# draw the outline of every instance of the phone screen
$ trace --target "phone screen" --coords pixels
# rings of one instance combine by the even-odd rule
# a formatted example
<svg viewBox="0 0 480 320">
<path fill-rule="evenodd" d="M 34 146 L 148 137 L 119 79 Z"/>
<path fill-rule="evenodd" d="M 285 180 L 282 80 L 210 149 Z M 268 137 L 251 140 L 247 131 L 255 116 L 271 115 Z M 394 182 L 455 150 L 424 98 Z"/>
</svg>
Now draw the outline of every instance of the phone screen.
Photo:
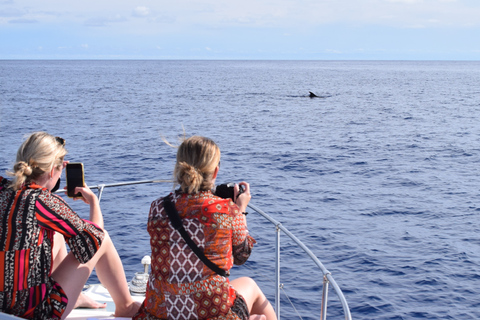
<svg viewBox="0 0 480 320">
<path fill-rule="evenodd" d="M 68 163 L 66 167 L 67 193 L 68 197 L 82 197 L 81 193 L 75 194 L 75 187 L 84 187 L 84 172 L 82 163 Z"/>
</svg>

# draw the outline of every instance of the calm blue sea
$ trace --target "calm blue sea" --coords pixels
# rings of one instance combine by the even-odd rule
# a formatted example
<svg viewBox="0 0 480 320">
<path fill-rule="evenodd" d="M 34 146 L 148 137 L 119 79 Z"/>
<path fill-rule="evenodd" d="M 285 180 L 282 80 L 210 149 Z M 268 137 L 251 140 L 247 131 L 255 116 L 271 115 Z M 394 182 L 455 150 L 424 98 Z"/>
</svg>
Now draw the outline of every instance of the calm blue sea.
<svg viewBox="0 0 480 320">
<path fill-rule="evenodd" d="M 84 162 L 88 185 L 149 179 L 171 179 L 176 150 L 162 142 L 162 136 L 175 144 L 182 133 L 208 136 L 218 142 L 223 153 L 218 181 L 247 181 L 251 183 L 254 204 L 278 220 L 308 246 L 331 272 L 347 298 L 354 319 L 480 319 L 480 168 L 480 62 L 310 61 L 0 61 L 0 134 L 1 138 L 0 171 L 11 168 L 24 134 L 43 129 L 67 139 L 68 160 Z M 149 252 L 149 238 L 145 228 L 150 202 L 172 190 L 171 183 L 106 189 L 101 202 L 107 227 L 124 262 L 128 281 L 141 269 L 140 259 Z M 284 236 L 282 240 L 282 280 L 285 290 L 303 319 L 319 319 L 322 277 L 312 262 Z M 235 267 L 232 276 L 252 275 L 273 300 L 274 227 L 252 213 L 248 218 L 252 235 L 259 241 L 247 266 Z M 339 302 L 332 290 L 328 313 L 335 319 L 343 319 Z M 88 207 L 81 202 L 71 203 L 82 217 L 88 217 Z M 295 311 L 287 305 L 282 311 L 283 319 L 294 319 Z M 323 98 L 308 98 L 309 90 Z"/>
</svg>

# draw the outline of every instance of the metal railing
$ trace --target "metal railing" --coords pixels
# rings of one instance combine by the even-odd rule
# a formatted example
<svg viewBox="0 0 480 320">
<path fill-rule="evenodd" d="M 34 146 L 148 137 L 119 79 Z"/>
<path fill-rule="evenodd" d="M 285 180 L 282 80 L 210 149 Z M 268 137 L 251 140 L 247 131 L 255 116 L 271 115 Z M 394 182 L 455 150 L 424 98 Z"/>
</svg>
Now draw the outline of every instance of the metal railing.
<svg viewBox="0 0 480 320">
<path fill-rule="evenodd" d="M 320 261 L 300 240 L 284 227 L 281 223 L 274 219 L 254 205 L 250 204 L 247 206 L 259 214 L 275 226 L 276 230 L 275 253 L 275 301 L 274 306 L 278 319 L 280 319 L 280 290 L 282 289 L 282 285 L 280 281 L 280 237 L 281 231 L 292 240 L 307 254 L 320 269 L 323 274 L 323 285 L 320 320 L 325 320 L 327 315 L 327 306 L 329 285 L 331 285 L 338 297 L 342 305 L 346 320 L 350 320 L 352 319 L 349 307 L 343 293 L 331 274 Z M 100 184 L 96 186 L 90 186 L 90 189 L 98 189 L 98 199 L 101 199 L 104 189 L 108 187 L 113 187 L 134 185 L 152 183 L 172 183 L 172 180 L 143 180 L 141 181 L 126 182 L 106 184 Z"/>
<path fill-rule="evenodd" d="M 280 231 L 282 231 L 300 247 L 304 250 L 307 254 L 321 270 L 324 276 L 323 283 L 321 313 L 320 317 L 322 320 L 326 319 L 327 310 L 328 292 L 329 283 L 332 286 L 340 300 L 343 308 L 346 320 L 351 320 L 352 318 L 348 304 L 341 290 L 331 274 L 320 261 L 300 240 L 284 227 L 281 223 L 274 219 L 254 205 L 250 204 L 247 206 L 252 209 L 276 226 L 276 236 L 275 257 L 276 261 L 275 266 L 275 285 L 276 289 L 275 296 L 275 310 L 279 319 L 280 319 L 280 290 L 282 286 L 280 282 Z"/>
</svg>

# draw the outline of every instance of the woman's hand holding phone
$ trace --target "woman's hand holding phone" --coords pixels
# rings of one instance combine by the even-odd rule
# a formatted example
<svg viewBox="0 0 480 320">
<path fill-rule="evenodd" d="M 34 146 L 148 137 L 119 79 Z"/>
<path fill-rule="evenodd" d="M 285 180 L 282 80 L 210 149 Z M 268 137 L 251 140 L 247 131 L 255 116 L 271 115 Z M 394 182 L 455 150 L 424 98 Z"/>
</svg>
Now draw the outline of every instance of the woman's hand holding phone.
<svg viewBox="0 0 480 320">
<path fill-rule="evenodd" d="M 75 200 L 81 200 L 90 206 L 90 221 L 94 223 L 102 229 L 104 225 L 103 216 L 101 212 L 99 201 L 97 197 L 93 192 L 86 184 L 84 178 L 83 163 L 68 163 L 66 167 L 67 189 L 67 195 Z"/>
<path fill-rule="evenodd" d="M 91 204 L 95 202 L 95 199 L 98 203 L 98 199 L 97 197 L 89 187 L 85 184 L 85 186 L 83 187 L 76 187 L 75 190 L 75 194 L 81 194 L 81 196 L 76 196 L 72 198 L 75 200 L 82 200 L 87 204 Z"/>
</svg>

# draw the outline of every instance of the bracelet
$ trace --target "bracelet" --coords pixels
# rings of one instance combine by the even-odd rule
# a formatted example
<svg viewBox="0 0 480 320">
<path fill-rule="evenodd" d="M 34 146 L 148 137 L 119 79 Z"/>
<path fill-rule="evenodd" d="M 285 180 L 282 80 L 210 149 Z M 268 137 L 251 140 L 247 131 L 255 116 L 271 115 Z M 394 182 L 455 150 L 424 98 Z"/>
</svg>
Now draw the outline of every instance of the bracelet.
<svg viewBox="0 0 480 320">
<path fill-rule="evenodd" d="M 248 212 L 242 212 L 242 214 L 246 216 L 247 214 L 248 216 Z"/>
</svg>

